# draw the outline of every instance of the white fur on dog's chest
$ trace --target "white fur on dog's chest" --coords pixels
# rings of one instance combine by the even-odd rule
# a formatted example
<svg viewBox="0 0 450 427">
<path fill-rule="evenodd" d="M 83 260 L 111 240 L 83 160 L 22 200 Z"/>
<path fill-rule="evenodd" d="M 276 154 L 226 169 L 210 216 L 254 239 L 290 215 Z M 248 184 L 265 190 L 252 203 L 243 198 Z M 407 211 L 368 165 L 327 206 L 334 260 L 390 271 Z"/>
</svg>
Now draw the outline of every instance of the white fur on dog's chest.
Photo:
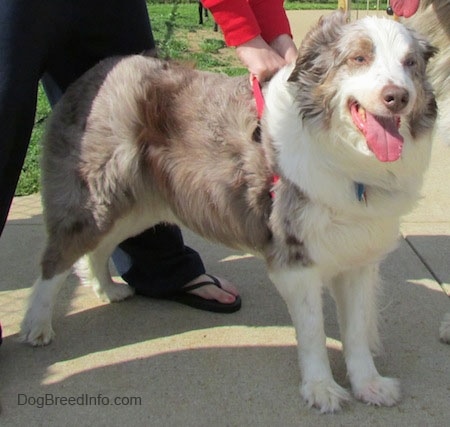
<svg viewBox="0 0 450 427">
<path fill-rule="evenodd" d="M 351 268 L 370 263 L 378 262 L 396 246 L 399 227 L 399 221 L 395 218 L 372 219 L 340 215 L 311 203 L 304 211 L 304 225 L 302 239 L 307 249 L 310 259 L 323 270 L 327 271 L 332 275 Z"/>
</svg>

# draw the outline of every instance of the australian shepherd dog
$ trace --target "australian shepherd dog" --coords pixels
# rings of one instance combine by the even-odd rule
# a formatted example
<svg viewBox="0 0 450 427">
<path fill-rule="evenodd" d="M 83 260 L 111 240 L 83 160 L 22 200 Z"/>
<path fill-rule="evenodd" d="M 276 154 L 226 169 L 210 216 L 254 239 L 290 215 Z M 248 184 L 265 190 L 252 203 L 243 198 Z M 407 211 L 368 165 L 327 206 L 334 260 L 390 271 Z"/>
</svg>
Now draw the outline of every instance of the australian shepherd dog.
<svg viewBox="0 0 450 427">
<path fill-rule="evenodd" d="M 117 57 L 100 63 L 72 85 L 56 107 L 49 126 L 43 151 L 43 200 L 48 239 L 42 260 L 41 274 L 34 286 L 20 333 L 32 345 L 47 345 L 53 337 L 52 312 L 56 294 L 76 261 L 84 255 L 88 256 L 92 285 L 99 296 L 115 302 L 133 295 L 131 287 L 113 282 L 107 265 L 110 254 L 121 241 L 161 222 L 182 224 L 208 239 L 257 254 L 266 261 L 269 276 L 286 302 L 296 330 L 302 381 L 299 391 L 308 404 L 326 412 L 336 412 L 350 396 L 333 378 L 327 354 L 322 307 L 322 290 L 328 287 L 336 302 L 345 358 L 354 397 L 370 404 L 391 406 L 400 400 L 398 380 L 379 375 L 371 353 L 379 347 L 376 300 L 379 263 L 396 246 L 399 234 L 399 218 L 413 207 L 419 196 L 423 174 L 429 162 L 432 132 L 437 112 L 432 89 L 426 78 L 426 64 L 436 50 L 422 37 L 395 21 L 370 17 L 349 24 L 342 13 L 337 12 L 319 22 L 306 37 L 299 50 L 297 61 L 282 68 L 263 88 L 266 108 L 260 121 L 248 77 L 232 77 L 199 71 L 146 56 Z"/>
</svg>

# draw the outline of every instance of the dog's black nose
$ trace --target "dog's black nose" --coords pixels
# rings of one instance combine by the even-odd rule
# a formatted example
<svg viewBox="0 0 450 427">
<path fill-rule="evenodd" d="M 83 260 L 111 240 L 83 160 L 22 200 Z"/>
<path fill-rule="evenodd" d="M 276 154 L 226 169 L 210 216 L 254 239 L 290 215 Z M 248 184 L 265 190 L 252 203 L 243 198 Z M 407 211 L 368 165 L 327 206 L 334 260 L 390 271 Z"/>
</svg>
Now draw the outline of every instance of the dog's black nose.
<svg viewBox="0 0 450 427">
<path fill-rule="evenodd" d="M 391 112 L 396 113 L 400 112 L 404 108 L 405 108 L 408 103 L 409 99 L 409 93 L 406 89 L 399 87 L 395 85 L 388 85 L 383 88 L 381 96 L 383 101 L 385 105 Z"/>
</svg>

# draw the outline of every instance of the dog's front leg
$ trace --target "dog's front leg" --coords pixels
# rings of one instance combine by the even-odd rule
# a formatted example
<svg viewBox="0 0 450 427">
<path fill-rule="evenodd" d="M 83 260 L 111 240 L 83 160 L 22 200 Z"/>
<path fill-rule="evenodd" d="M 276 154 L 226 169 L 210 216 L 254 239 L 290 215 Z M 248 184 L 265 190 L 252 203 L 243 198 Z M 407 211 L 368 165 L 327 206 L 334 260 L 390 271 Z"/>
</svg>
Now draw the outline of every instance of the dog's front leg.
<svg viewBox="0 0 450 427">
<path fill-rule="evenodd" d="M 369 404 L 392 406 L 400 399 L 399 385 L 397 379 L 381 377 L 375 366 L 372 355 L 371 350 L 377 350 L 379 344 L 377 321 L 376 291 L 378 284 L 378 265 L 370 265 L 341 275 L 335 280 L 332 289 L 333 296 L 336 302 L 347 368 L 355 397 Z"/>
<path fill-rule="evenodd" d="M 297 335 L 300 367 L 302 374 L 301 394 L 309 405 L 317 407 L 323 412 L 334 412 L 339 410 L 343 402 L 349 399 L 349 394 L 334 381 L 329 363 L 326 345 L 326 338 L 324 330 L 322 304 L 322 290 L 323 284 L 318 271 L 313 268 L 302 268 L 292 269 L 291 268 L 272 270 L 269 275 L 287 304 Z"/>
</svg>

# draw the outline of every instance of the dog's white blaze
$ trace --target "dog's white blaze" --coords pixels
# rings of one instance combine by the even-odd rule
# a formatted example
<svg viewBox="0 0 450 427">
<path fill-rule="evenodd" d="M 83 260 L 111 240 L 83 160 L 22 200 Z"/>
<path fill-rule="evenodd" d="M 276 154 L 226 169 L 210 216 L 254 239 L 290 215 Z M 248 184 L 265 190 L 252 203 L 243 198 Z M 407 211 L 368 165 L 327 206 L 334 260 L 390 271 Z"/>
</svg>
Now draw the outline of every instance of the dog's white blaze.
<svg viewBox="0 0 450 427">
<path fill-rule="evenodd" d="M 417 95 L 415 87 L 410 75 L 405 69 L 404 62 L 408 55 L 413 51 L 412 40 L 406 29 L 395 22 L 387 19 L 376 20 L 372 17 L 367 17 L 357 24 L 368 33 L 375 47 L 375 58 L 369 69 L 366 73 L 359 73 L 349 77 L 343 86 L 343 94 L 345 95 L 354 93 L 358 94 L 358 99 L 364 106 L 370 106 L 372 114 L 385 115 L 387 111 L 379 101 L 378 97 L 384 86 L 391 85 L 395 85 L 407 89 L 409 93 L 409 101 L 408 105 L 405 109 L 404 114 L 408 114 L 411 110 L 415 102 Z"/>
</svg>

